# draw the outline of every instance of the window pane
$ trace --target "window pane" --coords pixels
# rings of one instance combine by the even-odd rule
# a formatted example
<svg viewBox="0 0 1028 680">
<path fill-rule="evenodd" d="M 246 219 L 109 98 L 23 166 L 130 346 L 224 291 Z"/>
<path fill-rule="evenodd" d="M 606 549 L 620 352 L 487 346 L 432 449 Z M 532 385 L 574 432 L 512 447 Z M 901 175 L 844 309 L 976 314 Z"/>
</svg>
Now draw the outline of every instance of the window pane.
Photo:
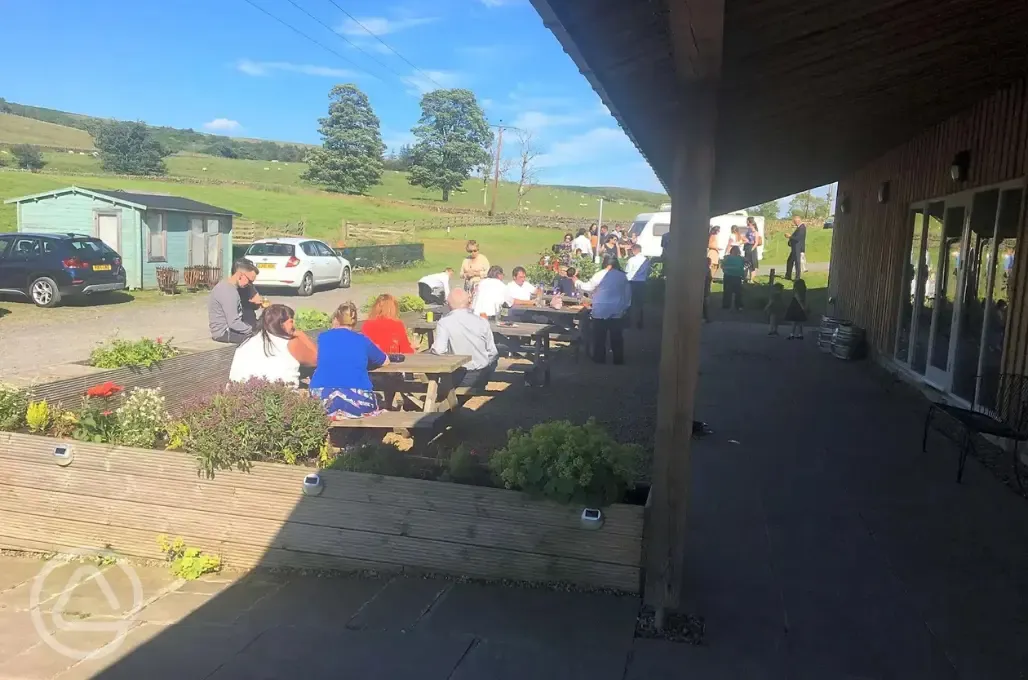
<svg viewBox="0 0 1028 680">
<path fill-rule="evenodd" d="M 927 226 L 923 260 L 924 295 L 914 301 L 914 344 L 911 359 L 911 368 L 919 373 L 924 374 L 926 369 L 928 345 L 930 337 L 932 314 L 935 306 L 936 284 L 936 266 L 942 241 L 942 220 L 944 203 L 940 202 L 928 204 L 927 211 Z"/>
<path fill-rule="evenodd" d="M 40 244 L 38 240 L 34 239 L 19 239 L 15 242 L 14 251 L 14 255 L 23 258 L 31 258 L 38 257 L 40 253 Z"/>
<path fill-rule="evenodd" d="M 295 251 L 293 245 L 287 244 L 269 242 L 267 243 L 256 243 L 251 245 L 246 252 L 246 256 L 277 256 L 292 257 Z"/>
<path fill-rule="evenodd" d="M 3 257 L 9 248 L 12 242 L 10 239 L 0 239 L 0 257 Z"/>
<path fill-rule="evenodd" d="M 1000 199 L 996 255 L 993 267 L 990 303 L 986 309 L 986 319 L 982 358 L 982 367 L 977 399 L 978 404 L 987 408 L 994 408 L 996 400 L 1008 312 L 1008 303 L 1017 247 L 1017 234 L 1023 196 L 1022 189 L 1003 191 Z"/>
<path fill-rule="evenodd" d="M 670 223 L 653 223 L 653 236 L 661 236 L 669 232 L 670 228 Z"/>
<path fill-rule="evenodd" d="M 219 233 L 220 225 L 220 220 L 216 218 L 208 218 L 206 221 L 206 230 L 208 235 L 216 235 Z"/>
<path fill-rule="evenodd" d="M 165 221 L 163 213 L 155 212 L 146 212 L 146 221 L 148 229 L 148 238 L 149 256 L 153 259 L 162 259 L 166 257 Z"/>
<path fill-rule="evenodd" d="M 924 280 L 926 276 L 926 268 L 923 255 L 923 212 L 919 210 L 911 210 L 909 216 L 912 232 L 911 244 L 905 269 L 901 291 L 901 302 L 896 351 L 896 359 L 902 362 L 908 362 L 913 308 L 923 303 L 924 293 Z"/>
</svg>

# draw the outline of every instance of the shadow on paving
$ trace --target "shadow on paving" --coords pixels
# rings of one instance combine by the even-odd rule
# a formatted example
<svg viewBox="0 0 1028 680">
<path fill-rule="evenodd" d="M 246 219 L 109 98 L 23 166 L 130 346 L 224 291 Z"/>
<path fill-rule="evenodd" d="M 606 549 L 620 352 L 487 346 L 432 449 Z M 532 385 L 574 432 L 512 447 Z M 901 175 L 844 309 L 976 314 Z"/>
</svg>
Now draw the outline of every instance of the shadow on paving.
<svg viewBox="0 0 1028 680">
<path fill-rule="evenodd" d="M 594 680 L 777 678 L 1017 679 L 1028 667 L 1026 606 L 1028 594 L 1028 506 L 972 461 L 961 486 L 953 483 L 955 452 L 940 446 L 931 454 L 920 453 L 920 429 L 926 403 L 868 363 L 845 363 L 817 351 L 813 343 L 768 338 L 761 325 L 717 322 L 705 325 L 697 412 L 716 432 L 694 446 L 685 610 L 706 618 L 706 645 L 698 648 L 652 640 L 633 640 L 637 598 L 459 582 L 433 578 L 288 575 L 257 571 L 235 582 L 192 582 L 141 610 L 121 660 L 84 661 L 57 677 L 68 678 L 359 678 L 406 679 L 587 678 Z M 656 358 L 641 336 L 630 343 L 628 367 L 579 367 L 566 359 L 550 388 L 523 392 L 507 409 L 525 407 L 538 418 L 562 417 L 585 389 L 593 396 L 579 415 L 595 410 L 606 419 L 642 419 L 652 428 Z M 499 408 L 466 414 L 472 428 L 499 426 Z M 536 394 L 551 394 L 552 407 L 536 404 Z M 651 378 L 631 377 L 634 364 Z M 288 528 L 276 540 L 289 545 Z"/>
</svg>

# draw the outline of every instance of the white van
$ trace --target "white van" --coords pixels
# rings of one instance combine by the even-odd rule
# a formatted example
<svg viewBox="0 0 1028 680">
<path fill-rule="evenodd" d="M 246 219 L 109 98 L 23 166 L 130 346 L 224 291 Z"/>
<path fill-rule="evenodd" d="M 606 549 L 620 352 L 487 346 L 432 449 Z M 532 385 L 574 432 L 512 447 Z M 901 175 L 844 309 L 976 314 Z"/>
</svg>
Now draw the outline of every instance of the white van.
<svg viewBox="0 0 1028 680">
<path fill-rule="evenodd" d="M 660 257 L 663 251 L 661 244 L 661 237 L 670 231 L 671 215 L 669 210 L 637 215 L 631 227 L 631 231 L 637 235 L 637 240 L 642 248 L 642 254 L 648 257 Z M 717 226 L 721 228 L 719 235 L 719 248 L 723 255 L 729 241 L 731 226 L 745 227 L 748 216 L 747 211 L 737 211 L 728 214 L 715 217 L 710 220 L 710 226 Z M 764 217 L 755 215 L 754 219 L 763 240 L 764 234 Z M 758 246 L 758 258 L 763 259 L 763 246 Z M 705 248 L 705 237 L 701 244 Z"/>
</svg>

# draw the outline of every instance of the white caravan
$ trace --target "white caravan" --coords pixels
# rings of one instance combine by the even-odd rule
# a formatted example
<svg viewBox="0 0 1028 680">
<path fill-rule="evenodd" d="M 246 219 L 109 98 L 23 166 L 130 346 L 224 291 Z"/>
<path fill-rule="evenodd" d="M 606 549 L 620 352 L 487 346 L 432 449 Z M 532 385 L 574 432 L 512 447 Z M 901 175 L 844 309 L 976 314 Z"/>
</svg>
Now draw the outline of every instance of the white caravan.
<svg viewBox="0 0 1028 680">
<path fill-rule="evenodd" d="M 663 251 L 661 244 L 661 237 L 670 231 L 671 213 L 669 210 L 650 213 L 644 213 L 636 216 L 630 230 L 638 236 L 638 242 L 642 248 L 642 254 L 648 257 L 660 257 Z M 736 226 L 745 227 L 749 213 L 743 210 L 712 218 L 709 225 L 721 227 L 718 238 L 719 248 L 723 257 L 728 244 L 731 227 Z M 764 216 L 753 216 L 762 239 L 764 235 Z M 762 259 L 763 255 L 763 246 L 758 246 L 758 257 Z M 702 244 L 705 250 L 706 240 L 704 239 Z"/>
</svg>

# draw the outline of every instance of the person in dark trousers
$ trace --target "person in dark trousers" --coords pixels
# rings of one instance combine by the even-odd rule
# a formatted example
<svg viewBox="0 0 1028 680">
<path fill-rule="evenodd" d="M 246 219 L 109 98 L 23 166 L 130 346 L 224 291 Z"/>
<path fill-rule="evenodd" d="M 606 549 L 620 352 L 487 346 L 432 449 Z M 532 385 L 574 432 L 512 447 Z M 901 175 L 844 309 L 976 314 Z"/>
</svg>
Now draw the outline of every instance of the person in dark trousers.
<svg viewBox="0 0 1028 680">
<path fill-rule="evenodd" d="M 742 285 L 746 272 L 745 261 L 738 246 L 732 246 L 727 256 L 722 260 L 721 265 L 723 280 L 722 308 L 726 309 L 733 307 L 737 310 L 743 310 L 743 294 Z"/>
<path fill-rule="evenodd" d="M 802 277 L 803 255 L 805 252 L 805 243 L 807 228 L 798 215 L 793 217 L 794 230 L 788 239 L 788 244 L 790 248 L 790 253 L 787 259 L 786 266 L 785 278 L 798 280 Z M 791 275 L 795 267 L 795 278 Z"/>
<path fill-rule="evenodd" d="M 259 270 L 249 259 L 241 258 L 233 263 L 230 277 L 222 280 L 212 289 L 208 299 L 209 328 L 211 337 L 214 341 L 239 345 L 253 334 L 256 326 L 245 321 L 248 315 L 244 312 L 243 301 L 240 291 L 252 286 Z M 254 293 L 255 297 L 249 301 L 260 305 L 260 298 Z"/>
<path fill-rule="evenodd" d="M 785 320 L 792 323 L 792 330 L 787 339 L 803 339 L 804 324 L 807 320 L 806 283 L 801 279 L 797 278 L 794 283 L 793 294 L 785 313 Z"/>
<path fill-rule="evenodd" d="M 590 294 L 593 360 L 597 363 L 606 363 L 607 339 L 609 335 L 613 364 L 618 365 L 624 363 L 624 349 L 623 334 L 624 318 L 631 304 L 631 291 L 626 277 L 617 258 L 608 255 L 603 258 L 601 267 L 588 282 L 582 284 L 582 289 Z"/>
<path fill-rule="evenodd" d="M 651 268 L 649 260 L 642 254 L 642 250 L 639 244 L 632 245 L 631 255 L 626 264 L 625 273 L 630 285 L 632 297 L 628 323 L 633 324 L 639 329 L 643 329 L 645 299 L 647 287 L 647 282 Z"/>
</svg>

